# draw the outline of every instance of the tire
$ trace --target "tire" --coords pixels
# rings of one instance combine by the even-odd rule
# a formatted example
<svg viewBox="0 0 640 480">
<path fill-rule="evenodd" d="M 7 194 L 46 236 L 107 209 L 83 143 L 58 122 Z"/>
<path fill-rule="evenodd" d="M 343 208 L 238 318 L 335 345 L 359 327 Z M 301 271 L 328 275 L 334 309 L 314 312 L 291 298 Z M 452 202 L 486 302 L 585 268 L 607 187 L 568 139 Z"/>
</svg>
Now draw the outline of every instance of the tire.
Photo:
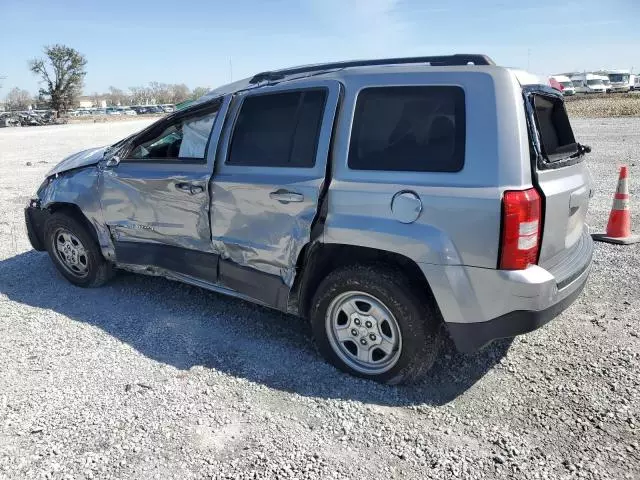
<svg viewBox="0 0 640 480">
<path fill-rule="evenodd" d="M 442 319 L 438 309 L 427 292 L 417 292 L 401 271 L 385 266 L 362 266 L 343 267 L 332 272 L 320 283 L 311 305 L 310 316 L 312 329 L 318 350 L 333 365 L 343 371 L 359 377 L 389 384 L 411 383 L 420 379 L 433 365 L 437 357 L 443 336 Z M 356 357 L 362 353 L 364 362 Z"/>
<path fill-rule="evenodd" d="M 44 242 L 49 255 L 59 272 L 71 283 L 77 286 L 87 288 L 103 286 L 114 274 L 113 265 L 105 260 L 95 239 L 83 224 L 74 218 L 64 213 L 60 212 L 51 215 L 45 223 L 44 234 Z M 65 250 L 68 244 L 70 250 Z"/>
</svg>

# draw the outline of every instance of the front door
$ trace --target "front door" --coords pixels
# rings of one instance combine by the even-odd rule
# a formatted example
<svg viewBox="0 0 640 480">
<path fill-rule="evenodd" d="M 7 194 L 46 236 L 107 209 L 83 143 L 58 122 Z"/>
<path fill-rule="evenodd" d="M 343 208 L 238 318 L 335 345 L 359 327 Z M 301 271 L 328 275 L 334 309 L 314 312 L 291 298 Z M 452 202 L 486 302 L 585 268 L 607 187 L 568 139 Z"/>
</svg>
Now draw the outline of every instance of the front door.
<svg viewBox="0 0 640 480">
<path fill-rule="evenodd" d="M 295 275 L 296 262 L 302 248 L 310 240 L 312 224 L 317 215 L 319 199 L 324 188 L 333 124 L 340 94 L 340 84 L 336 81 L 309 80 L 291 85 L 284 84 L 238 94 L 233 102 L 217 160 L 216 172 L 211 183 L 212 201 L 211 218 L 213 247 L 220 255 L 220 283 L 272 305 L 282 307 Z"/>
<path fill-rule="evenodd" d="M 219 132 L 229 99 L 209 102 L 181 111 L 155 123 L 135 137 L 119 154 L 121 158 L 119 164 L 111 167 L 103 166 L 101 178 L 101 201 L 106 223 L 110 230 L 116 249 L 116 258 L 119 263 L 156 266 L 211 281 L 217 281 L 217 255 L 212 255 L 209 215 L 210 195 L 209 187 Z"/>
</svg>

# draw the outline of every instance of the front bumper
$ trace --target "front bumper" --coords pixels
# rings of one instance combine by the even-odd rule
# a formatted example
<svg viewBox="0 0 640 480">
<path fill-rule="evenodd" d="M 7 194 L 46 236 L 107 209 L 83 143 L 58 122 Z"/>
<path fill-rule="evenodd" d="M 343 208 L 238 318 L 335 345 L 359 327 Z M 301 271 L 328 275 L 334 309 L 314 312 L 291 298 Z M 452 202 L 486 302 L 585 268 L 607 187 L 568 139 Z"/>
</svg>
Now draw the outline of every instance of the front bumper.
<svg viewBox="0 0 640 480">
<path fill-rule="evenodd" d="M 44 224 L 49 214 L 48 210 L 42 210 L 39 206 L 37 200 L 32 200 L 29 205 L 24 211 L 26 228 L 29 240 L 34 250 L 41 251 L 45 251 L 46 249 L 44 241 Z"/>
<path fill-rule="evenodd" d="M 560 261 L 546 267 L 532 266 L 525 270 L 511 271 L 452 265 L 446 266 L 420 265 L 430 285 L 451 337 L 459 351 L 469 353 L 478 350 L 495 339 L 509 337 L 529 332 L 548 322 L 569 306 L 579 295 L 586 283 L 589 276 L 593 252 L 593 242 L 586 228 L 581 238 L 573 250 Z"/>
</svg>

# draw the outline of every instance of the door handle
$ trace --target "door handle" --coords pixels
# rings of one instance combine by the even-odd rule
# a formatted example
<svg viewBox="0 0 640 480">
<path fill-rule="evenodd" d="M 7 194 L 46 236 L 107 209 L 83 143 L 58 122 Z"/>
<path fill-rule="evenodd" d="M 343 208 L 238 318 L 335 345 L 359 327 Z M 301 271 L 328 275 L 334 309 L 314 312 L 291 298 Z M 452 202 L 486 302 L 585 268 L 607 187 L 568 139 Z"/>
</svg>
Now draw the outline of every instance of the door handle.
<svg viewBox="0 0 640 480">
<path fill-rule="evenodd" d="M 269 194 L 271 199 L 276 200 L 282 203 L 301 202 L 304 200 L 304 196 L 302 194 L 284 189 L 280 189 Z"/>
<path fill-rule="evenodd" d="M 176 189 L 186 193 L 189 193 L 193 195 L 196 194 L 201 193 L 204 191 L 204 187 L 202 186 L 186 182 L 182 182 L 180 183 L 176 183 L 175 186 Z"/>
</svg>

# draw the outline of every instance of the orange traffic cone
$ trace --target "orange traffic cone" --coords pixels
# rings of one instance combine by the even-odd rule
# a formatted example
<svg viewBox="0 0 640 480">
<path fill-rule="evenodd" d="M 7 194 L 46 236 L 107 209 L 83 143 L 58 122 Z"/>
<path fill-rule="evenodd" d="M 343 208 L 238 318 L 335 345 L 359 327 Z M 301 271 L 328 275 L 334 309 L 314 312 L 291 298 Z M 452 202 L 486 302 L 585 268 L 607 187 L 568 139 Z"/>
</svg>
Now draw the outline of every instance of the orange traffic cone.
<svg viewBox="0 0 640 480">
<path fill-rule="evenodd" d="M 593 234 L 593 240 L 626 245 L 640 242 L 640 237 L 636 235 L 632 235 L 631 224 L 631 219 L 629 205 L 628 174 L 627 166 L 622 166 L 620 170 L 619 179 L 617 190 L 614 196 L 614 202 L 610 214 L 606 231 L 606 234 Z"/>
</svg>

